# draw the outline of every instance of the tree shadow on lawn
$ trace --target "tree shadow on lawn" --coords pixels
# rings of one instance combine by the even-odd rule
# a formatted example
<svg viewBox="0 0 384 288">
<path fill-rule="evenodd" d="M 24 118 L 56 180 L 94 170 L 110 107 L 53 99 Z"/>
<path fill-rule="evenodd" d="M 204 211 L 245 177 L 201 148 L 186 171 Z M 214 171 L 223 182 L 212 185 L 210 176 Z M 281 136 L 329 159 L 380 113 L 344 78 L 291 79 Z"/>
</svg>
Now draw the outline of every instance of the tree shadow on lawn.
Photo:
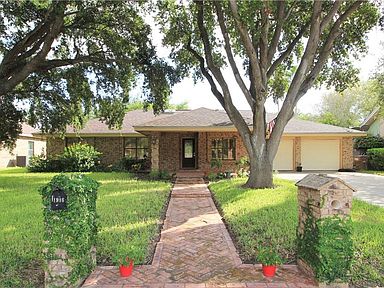
<svg viewBox="0 0 384 288">
<path fill-rule="evenodd" d="M 284 202 L 266 207 L 240 210 L 236 212 L 230 212 L 226 213 L 226 209 L 223 210 L 215 198 L 215 203 L 232 238 L 243 262 L 252 264 L 257 263 L 257 248 L 261 246 L 270 245 L 274 246 L 283 259 L 285 264 L 291 264 L 296 262 L 297 245 L 296 240 L 296 232 L 298 221 L 297 206 L 297 201 L 288 198 Z"/>
<path fill-rule="evenodd" d="M 160 233 L 165 217 L 170 197 L 170 191 L 166 192 L 160 191 L 140 191 L 142 192 L 117 193 L 103 195 L 97 205 L 100 218 L 100 227 L 97 244 L 98 248 L 97 259 L 99 265 L 114 265 L 113 258 L 119 253 L 124 253 L 128 256 L 136 259 L 135 263 L 140 264 L 149 264 L 152 260 L 156 245 L 160 237 Z M 155 197 L 153 193 L 159 194 Z"/>
</svg>

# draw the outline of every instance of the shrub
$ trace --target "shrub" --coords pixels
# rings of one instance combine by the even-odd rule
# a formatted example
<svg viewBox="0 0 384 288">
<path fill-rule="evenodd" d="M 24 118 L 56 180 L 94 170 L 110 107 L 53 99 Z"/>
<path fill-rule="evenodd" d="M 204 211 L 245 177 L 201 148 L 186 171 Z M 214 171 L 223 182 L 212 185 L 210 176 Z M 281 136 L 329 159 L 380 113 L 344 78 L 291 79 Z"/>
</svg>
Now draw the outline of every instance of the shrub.
<svg viewBox="0 0 384 288">
<path fill-rule="evenodd" d="M 76 143 L 64 149 L 64 153 L 60 157 L 61 162 L 62 160 L 63 167 L 65 171 L 78 172 L 82 172 L 91 171 L 94 167 L 100 163 L 100 157 L 102 153 L 98 152 L 94 147 L 87 144 Z"/>
<path fill-rule="evenodd" d="M 94 147 L 87 144 L 75 144 L 65 149 L 64 153 L 56 157 L 52 157 L 36 156 L 31 157 L 29 162 L 28 169 L 31 172 L 85 172 L 89 171 L 94 170 L 96 166 L 100 164 L 100 157 L 101 153 L 97 151 Z"/>
<path fill-rule="evenodd" d="M 210 172 L 207 177 L 208 181 L 213 182 L 213 181 L 217 180 L 217 174 L 212 172 Z"/>
<path fill-rule="evenodd" d="M 212 159 L 210 162 L 210 167 L 213 168 L 218 168 L 216 169 L 221 170 L 222 166 L 222 160 L 220 159 Z"/>
<path fill-rule="evenodd" d="M 47 170 L 48 161 L 43 154 L 38 156 L 32 156 L 29 160 L 28 167 L 27 167 L 30 172 L 46 172 Z"/>
<path fill-rule="evenodd" d="M 384 146 L 384 139 L 378 136 L 366 136 L 368 137 L 364 137 L 356 138 L 354 141 L 354 148 L 359 149 L 364 149 L 379 148 L 383 148 Z"/>
<path fill-rule="evenodd" d="M 167 170 L 151 170 L 151 172 L 149 174 L 149 178 L 152 180 L 167 180 L 171 179 L 171 176 Z"/>
<path fill-rule="evenodd" d="M 373 148 L 367 150 L 368 160 L 368 165 L 370 169 L 377 170 L 384 170 L 384 148 Z"/>
<path fill-rule="evenodd" d="M 236 163 L 238 169 L 237 170 L 237 175 L 240 177 L 247 177 L 249 174 L 249 165 L 250 165 L 248 157 L 244 156 L 240 158 Z"/>
<path fill-rule="evenodd" d="M 150 163 L 149 159 L 136 159 L 125 157 L 124 157 L 114 166 L 114 170 L 117 171 L 123 171 L 136 172 L 148 170 L 150 167 Z"/>
</svg>

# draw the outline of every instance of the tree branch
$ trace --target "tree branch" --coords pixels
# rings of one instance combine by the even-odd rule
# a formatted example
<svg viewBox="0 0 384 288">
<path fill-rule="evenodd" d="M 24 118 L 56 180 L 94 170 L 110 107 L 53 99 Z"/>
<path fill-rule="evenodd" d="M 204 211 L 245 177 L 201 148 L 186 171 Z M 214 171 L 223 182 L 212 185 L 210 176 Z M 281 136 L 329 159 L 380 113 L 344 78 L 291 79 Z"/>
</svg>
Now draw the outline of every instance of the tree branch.
<svg viewBox="0 0 384 288">
<path fill-rule="evenodd" d="M 16 73 L 2 75 L 0 80 L 3 82 L 0 88 L 0 95 L 4 95 L 10 91 L 29 76 L 33 72 L 34 72 L 37 66 L 44 60 L 51 49 L 52 44 L 59 34 L 60 33 L 64 23 L 63 18 L 66 2 L 60 2 L 56 4 L 55 8 L 51 16 L 53 20 L 49 23 L 49 27 L 46 33 L 45 39 L 39 52 L 28 62 Z"/>
<path fill-rule="evenodd" d="M 201 39 L 203 43 L 205 54 L 206 61 L 209 68 L 221 88 L 224 101 L 223 107 L 232 122 L 237 128 L 244 138 L 249 136 L 250 132 L 249 128 L 247 124 L 236 107 L 234 105 L 232 101 L 230 92 L 227 84 L 219 68 L 215 64 L 213 60 L 211 48 L 207 31 L 204 25 L 204 5 L 203 1 L 196 1 L 197 7 L 197 21 Z"/>
<path fill-rule="evenodd" d="M 261 12 L 261 23 L 260 44 L 260 67 L 262 79 L 262 82 L 265 83 L 267 82 L 267 77 L 266 75 L 268 67 L 267 68 L 268 62 L 268 45 L 269 23 L 269 12 L 270 14 L 269 7 L 269 0 L 266 0 L 262 2 L 264 6 L 262 11 Z"/>
<path fill-rule="evenodd" d="M 267 67 L 270 67 L 272 61 L 277 49 L 281 34 L 285 16 L 284 17 L 285 4 L 285 0 L 283 1 L 277 1 L 278 9 L 276 23 L 276 25 L 272 39 L 268 51 Z"/>
<path fill-rule="evenodd" d="M 310 23 L 311 22 L 308 22 L 302 27 L 298 34 L 293 40 L 287 47 L 284 52 L 280 54 L 280 55 L 272 64 L 269 69 L 267 73 L 267 78 L 269 79 L 273 74 L 278 66 L 290 55 L 297 44 L 303 36 L 307 29 Z"/>
<path fill-rule="evenodd" d="M 354 12 L 355 12 L 364 1 L 356 1 L 336 20 L 328 35 L 327 39 L 322 47 L 317 61 L 312 70 L 300 87 L 299 92 L 296 98 L 295 102 L 297 102 L 312 86 L 315 80 L 328 59 L 332 49 L 335 39 L 340 35 L 341 31 L 340 27 L 345 20 Z"/>
<path fill-rule="evenodd" d="M 254 90 L 256 91 L 257 97 L 262 97 L 259 92 L 266 91 L 266 87 L 262 82 L 261 69 L 259 61 L 257 55 L 257 53 L 254 47 L 251 39 L 246 28 L 242 22 L 239 15 L 236 0 L 231 0 L 229 1 L 231 11 L 234 18 L 236 27 L 240 35 L 243 44 L 250 62 L 250 68 L 253 72 L 249 74 L 252 75 L 251 83 L 255 84 Z"/>
<path fill-rule="evenodd" d="M 211 86 L 211 90 L 214 95 L 223 107 L 224 107 L 224 99 L 222 94 L 217 88 L 216 84 L 213 79 L 209 72 L 205 67 L 205 62 L 204 58 L 200 55 L 199 55 L 197 51 L 192 48 L 191 43 L 191 39 L 189 39 L 188 44 L 184 46 L 187 51 L 188 51 L 198 60 L 200 69 L 202 73 L 206 78 Z"/>
<path fill-rule="evenodd" d="M 320 28 L 321 10 L 322 4 L 321 0 L 315 0 L 313 6 L 313 10 L 311 18 L 311 23 L 310 32 L 306 48 L 299 65 L 296 71 L 288 91 L 281 109 L 276 118 L 276 122 L 268 143 L 268 148 L 274 156 L 279 146 L 278 145 L 279 140 L 284 130 L 286 124 L 292 116 L 295 99 L 301 84 L 313 63 L 320 35 Z"/>
<path fill-rule="evenodd" d="M 252 110 L 255 103 L 255 100 L 253 99 L 251 94 L 247 88 L 241 76 L 236 64 L 232 51 L 227 29 L 225 23 L 225 21 L 223 13 L 220 2 L 219 1 L 215 1 L 214 3 L 218 20 L 225 44 L 224 46 L 226 53 L 228 59 L 235 78 L 238 85 L 242 91 L 247 101 L 251 108 Z"/>
<path fill-rule="evenodd" d="M 329 24 L 337 12 L 340 7 L 342 3 L 342 1 L 340 0 L 336 0 L 330 11 L 323 19 L 321 23 L 320 29 L 321 33 L 323 33 L 325 29 Z"/>
</svg>

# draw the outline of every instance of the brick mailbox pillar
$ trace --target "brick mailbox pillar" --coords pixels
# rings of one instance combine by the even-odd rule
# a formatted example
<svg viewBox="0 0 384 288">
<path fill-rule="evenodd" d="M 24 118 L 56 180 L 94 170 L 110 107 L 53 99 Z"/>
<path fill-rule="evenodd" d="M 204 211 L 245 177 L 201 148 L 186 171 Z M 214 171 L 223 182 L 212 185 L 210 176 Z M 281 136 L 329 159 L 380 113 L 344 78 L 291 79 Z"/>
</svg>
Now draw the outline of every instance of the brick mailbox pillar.
<svg viewBox="0 0 384 288">
<path fill-rule="evenodd" d="M 351 226 L 349 217 L 352 204 L 352 197 L 355 190 L 341 179 L 320 174 L 310 174 L 296 183 L 298 190 L 299 220 L 297 233 L 298 239 L 298 266 L 301 270 L 315 278 L 318 282 L 320 287 L 348 287 L 349 271 L 353 255 L 351 232 Z"/>
<path fill-rule="evenodd" d="M 45 271 L 45 287 L 79 287 L 87 275 L 92 271 L 96 264 L 96 251 L 95 247 L 97 234 L 96 215 L 96 207 L 97 189 L 99 185 L 95 180 L 84 175 L 76 174 L 69 176 L 62 174 L 56 176 L 44 187 L 41 190 L 44 208 L 44 223 L 45 227 L 44 236 L 44 253 L 46 262 Z"/>
</svg>

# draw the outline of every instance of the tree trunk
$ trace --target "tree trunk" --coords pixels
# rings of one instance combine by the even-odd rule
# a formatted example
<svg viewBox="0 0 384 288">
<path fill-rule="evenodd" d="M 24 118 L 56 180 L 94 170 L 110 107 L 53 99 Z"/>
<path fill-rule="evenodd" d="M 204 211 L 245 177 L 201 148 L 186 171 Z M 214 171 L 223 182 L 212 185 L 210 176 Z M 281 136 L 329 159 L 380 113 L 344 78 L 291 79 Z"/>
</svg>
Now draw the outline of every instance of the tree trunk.
<svg viewBox="0 0 384 288">
<path fill-rule="evenodd" d="M 268 154 L 266 149 L 257 149 L 257 147 L 252 147 L 253 152 L 251 153 L 254 155 L 249 155 L 250 163 L 250 174 L 248 179 L 244 186 L 248 188 L 255 188 L 259 189 L 268 188 L 273 188 L 273 169 L 272 164 L 269 160 Z"/>
</svg>

